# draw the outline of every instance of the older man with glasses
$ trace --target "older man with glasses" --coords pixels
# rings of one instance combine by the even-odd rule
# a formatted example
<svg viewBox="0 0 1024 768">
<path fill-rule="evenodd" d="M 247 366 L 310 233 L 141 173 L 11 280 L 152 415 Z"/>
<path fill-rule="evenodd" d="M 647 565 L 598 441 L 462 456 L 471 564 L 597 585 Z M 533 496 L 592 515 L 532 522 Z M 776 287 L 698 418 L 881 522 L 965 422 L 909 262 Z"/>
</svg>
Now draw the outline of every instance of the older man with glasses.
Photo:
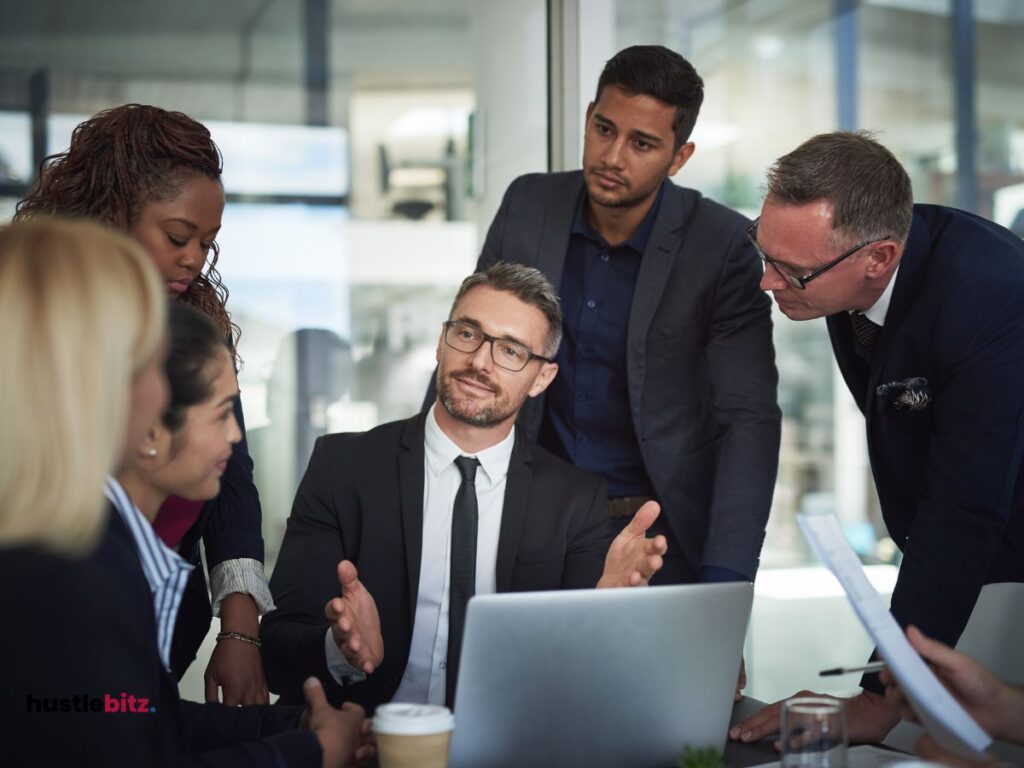
<svg viewBox="0 0 1024 768">
<path fill-rule="evenodd" d="M 660 568 L 667 545 L 664 536 L 644 536 L 660 510 L 655 502 L 646 503 L 609 547 L 605 482 L 532 445 L 514 422 L 525 401 L 542 393 L 558 372 L 554 359 L 562 333 L 562 315 L 554 288 L 537 269 L 500 262 L 464 280 L 438 340 L 437 398 L 432 407 L 420 415 L 360 434 L 331 435 L 318 439 L 294 504 L 271 585 L 277 607 L 262 623 L 263 652 L 269 686 L 285 701 L 300 701 L 305 678 L 318 676 L 332 701 L 356 700 L 371 710 L 383 702 L 453 703 L 467 602 L 473 594 L 552 589 L 643 585 Z"/>
<path fill-rule="evenodd" d="M 1024 580 L 1024 345 L 1024 242 L 1007 230 L 970 213 L 934 205 L 914 205 L 909 176 L 892 154 L 865 132 L 837 132 L 814 137 L 773 164 L 760 218 L 748 228 L 748 235 L 765 265 L 761 288 L 771 292 L 781 311 L 795 321 L 825 316 L 839 369 L 865 418 L 870 461 L 885 524 L 904 555 L 890 606 L 896 619 L 950 645 L 957 643 L 984 583 Z M 851 741 L 880 741 L 899 720 L 899 711 L 884 699 L 876 673 L 861 680 L 863 692 L 847 702 Z M 748 742 L 778 731 L 778 702 L 735 727 L 729 735 Z"/>
</svg>

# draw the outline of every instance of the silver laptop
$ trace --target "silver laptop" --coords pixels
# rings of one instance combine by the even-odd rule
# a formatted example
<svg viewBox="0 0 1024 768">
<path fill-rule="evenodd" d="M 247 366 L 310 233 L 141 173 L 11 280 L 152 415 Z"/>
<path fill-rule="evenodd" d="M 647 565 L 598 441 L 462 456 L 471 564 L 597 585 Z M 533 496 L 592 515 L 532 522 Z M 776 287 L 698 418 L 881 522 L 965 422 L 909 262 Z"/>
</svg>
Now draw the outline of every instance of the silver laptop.
<svg viewBox="0 0 1024 768">
<path fill-rule="evenodd" d="M 686 746 L 724 749 L 753 591 L 749 582 L 631 589 L 558 591 L 476 596 L 469 602 L 456 696 L 455 725 L 450 760 L 452 768 L 517 766 L 672 767 Z"/>
</svg>

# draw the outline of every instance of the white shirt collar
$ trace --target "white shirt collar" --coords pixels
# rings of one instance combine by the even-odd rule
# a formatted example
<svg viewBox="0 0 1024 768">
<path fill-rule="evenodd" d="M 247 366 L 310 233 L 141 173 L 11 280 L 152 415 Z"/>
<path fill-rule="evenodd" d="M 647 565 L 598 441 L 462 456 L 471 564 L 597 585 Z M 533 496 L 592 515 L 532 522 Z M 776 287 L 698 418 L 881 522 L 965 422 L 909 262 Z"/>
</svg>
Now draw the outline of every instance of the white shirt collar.
<svg viewBox="0 0 1024 768">
<path fill-rule="evenodd" d="M 894 271 L 887 286 L 877 301 L 869 308 L 863 312 L 868 319 L 879 326 L 884 326 L 885 321 L 887 314 L 899 269 L 899 264 Z"/>
<path fill-rule="evenodd" d="M 495 445 L 474 454 L 467 454 L 446 435 L 440 427 L 436 419 L 435 410 L 439 406 L 436 402 L 427 415 L 425 422 L 425 451 L 427 463 L 432 473 L 436 475 L 452 464 L 459 455 L 476 456 L 487 478 L 488 483 L 492 485 L 506 477 L 515 439 L 515 428 L 511 429 L 506 437 Z"/>
</svg>

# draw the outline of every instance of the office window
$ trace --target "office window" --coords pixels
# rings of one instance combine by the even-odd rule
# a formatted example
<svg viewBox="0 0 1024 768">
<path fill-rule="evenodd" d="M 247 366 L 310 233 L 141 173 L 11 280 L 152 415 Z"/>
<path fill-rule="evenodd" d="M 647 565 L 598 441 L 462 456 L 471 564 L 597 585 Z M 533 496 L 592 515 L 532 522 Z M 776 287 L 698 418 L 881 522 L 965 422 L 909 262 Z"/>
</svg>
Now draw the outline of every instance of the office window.
<svg viewBox="0 0 1024 768">
<path fill-rule="evenodd" d="M 228 307 L 242 331 L 240 383 L 257 483 L 263 502 L 268 572 L 273 566 L 294 492 L 316 437 L 328 431 L 360 430 L 419 411 L 426 389 L 440 327 L 459 281 L 473 269 L 482 236 L 508 182 L 519 173 L 545 170 L 547 163 L 546 62 L 543 55 L 546 27 L 545 4 L 539 0 L 479 4 L 461 0 L 375 4 L 328 0 L 322 2 L 234 0 L 178 3 L 172 9 L 152 1 L 113 0 L 92 4 L 53 0 L 43 10 L 25 3 L 6 11 L 0 38 L 0 103 L 29 104 L 31 77 L 47 85 L 47 153 L 63 151 L 77 122 L 102 109 L 132 101 L 183 111 L 206 124 L 224 153 L 225 210 L 218 267 L 230 292 Z M 7 218 L 32 177 L 30 114 L 25 108 L 0 112 L 0 183 L 0 212 Z"/>
</svg>

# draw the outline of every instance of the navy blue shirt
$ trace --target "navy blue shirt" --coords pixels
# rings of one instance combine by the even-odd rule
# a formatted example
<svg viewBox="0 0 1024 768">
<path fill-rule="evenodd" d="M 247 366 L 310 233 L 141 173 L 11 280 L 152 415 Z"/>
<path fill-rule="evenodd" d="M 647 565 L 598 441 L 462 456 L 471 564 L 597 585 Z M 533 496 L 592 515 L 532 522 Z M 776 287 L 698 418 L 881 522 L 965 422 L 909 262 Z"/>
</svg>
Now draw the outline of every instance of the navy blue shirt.
<svg viewBox="0 0 1024 768">
<path fill-rule="evenodd" d="M 556 357 L 560 371 L 546 393 L 544 423 L 537 442 L 561 457 L 606 479 L 609 497 L 655 495 L 644 466 L 631 416 L 626 365 L 627 331 L 635 286 L 642 259 L 663 194 L 663 188 L 631 239 L 613 247 L 586 221 L 586 190 L 581 194 L 571 232 L 561 283 L 560 295 L 564 319 L 563 340 Z"/>
</svg>

